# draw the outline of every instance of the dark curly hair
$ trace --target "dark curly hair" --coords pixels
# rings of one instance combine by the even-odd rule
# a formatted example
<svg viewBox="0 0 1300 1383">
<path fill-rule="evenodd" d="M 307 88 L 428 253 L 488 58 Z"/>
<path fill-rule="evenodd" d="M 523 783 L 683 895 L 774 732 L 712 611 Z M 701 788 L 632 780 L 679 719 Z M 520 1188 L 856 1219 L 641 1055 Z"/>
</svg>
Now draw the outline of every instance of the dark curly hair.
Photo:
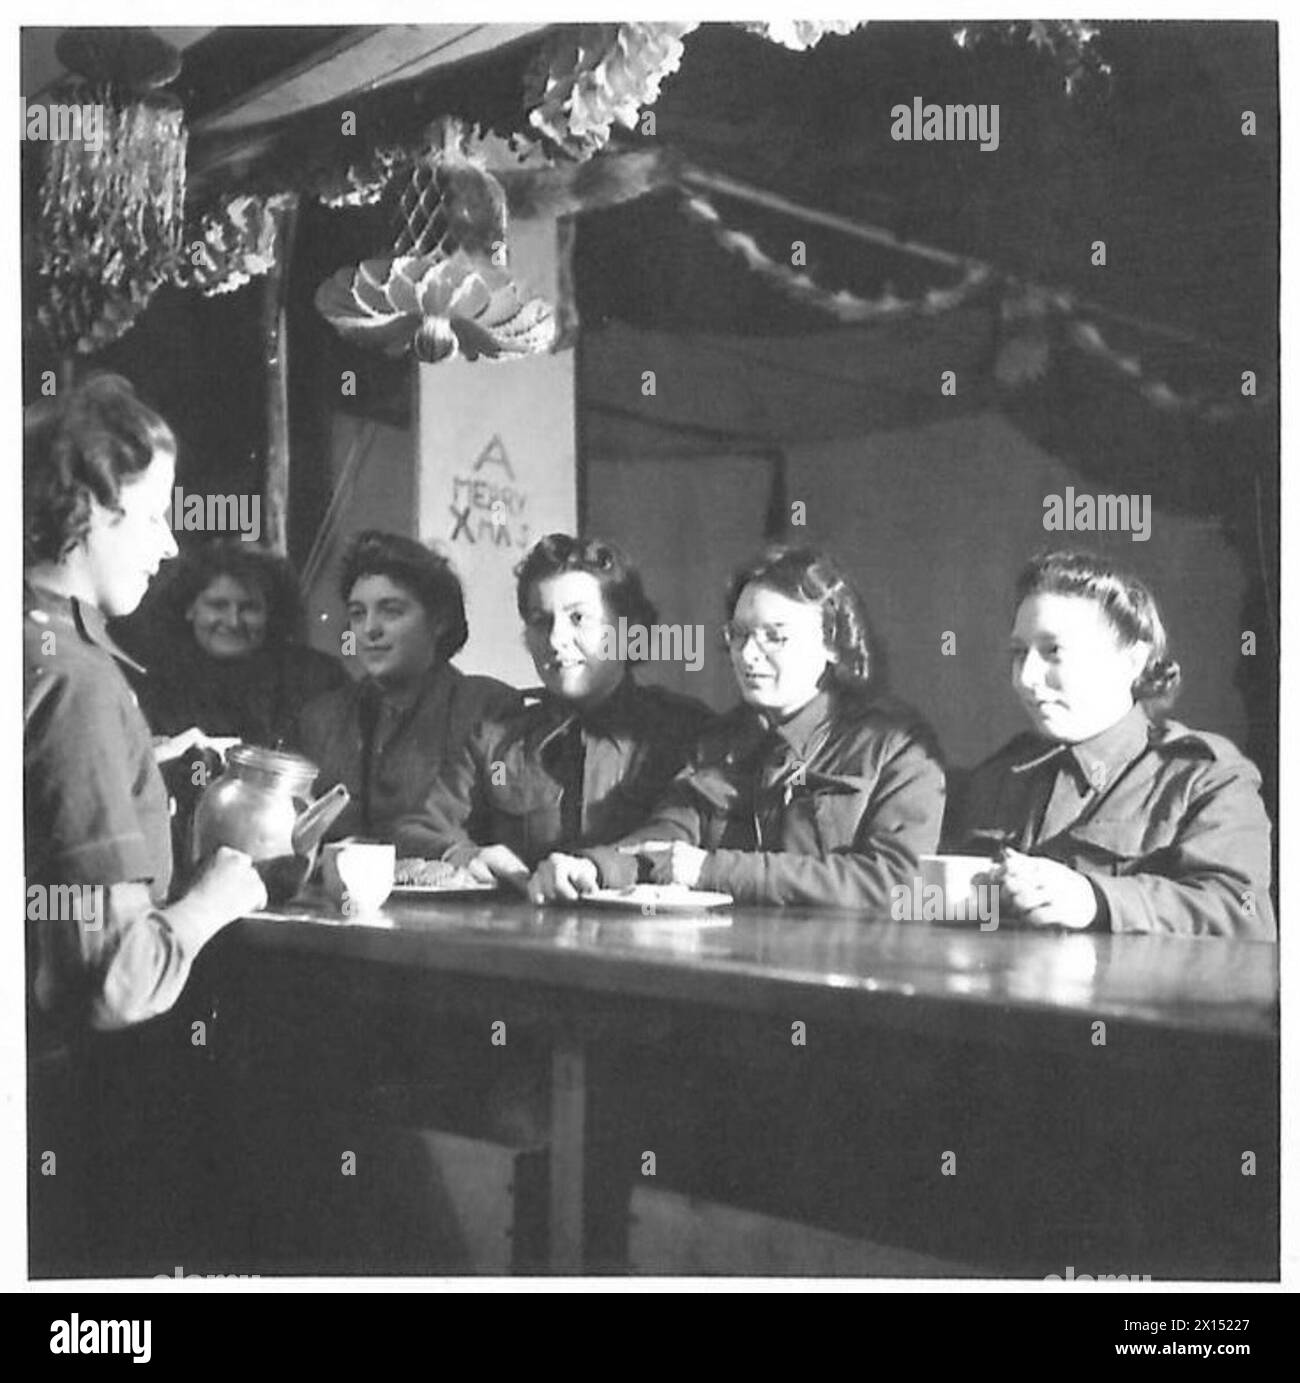
<svg viewBox="0 0 1300 1383">
<path fill-rule="evenodd" d="M 383 576 L 405 589 L 419 600 L 432 627 L 439 631 L 437 658 L 448 661 L 465 646 L 469 633 L 462 586 L 448 558 L 410 538 L 377 530 L 364 530 L 352 539 L 343 557 L 339 589 L 345 606 L 357 581 L 366 576 Z"/>
<path fill-rule="evenodd" d="M 870 628 L 862 598 L 832 557 L 814 548 L 772 545 L 760 557 L 735 573 L 727 590 L 726 613 L 730 621 L 744 588 L 754 583 L 769 588 L 793 600 L 821 606 L 825 643 L 836 655 L 835 671 L 841 676 L 865 682 L 870 670 Z"/>
<path fill-rule="evenodd" d="M 1172 704 L 1181 686 L 1181 668 L 1169 654 L 1167 633 L 1152 592 L 1141 580 L 1120 570 L 1095 554 L 1072 551 L 1054 551 L 1036 555 L 1021 571 L 1015 585 L 1016 607 L 1032 595 L 1049 594 L 1086 597 L 1099 605 L 1122 647 L 1142 642 L 1151 645 L 1145 667 L 1133 685 L 1132 696 L 1157 714 Z"/>
<path fill-rule="evenodd" d="M 220 577 L 227 576 L 260 593 L 267 606 L 266 647 L 280 647 L 301 642 L 303 638 L 303 607 L 298 581 L 288 560 L 236 537 L 208 541 L 188 549 L 166 574 L 160 587 L 159 602 L 173 626 L 178 630 L 195 599 Z"/>
<path fill-rule="evenodd" d="M 119 375 L 104 373 L 90 377 L 62 395 L 30 405 L 24 413 L 24 563 L 60 562 L 83 538 L 89 529 L 92 499 L 111 511 L 119 508 L 121 487 L 146 470 L 159 452 L 176 457 L 176 436 L 162 417 L 138 398 L 131 383 Z"/>
<path fill-rule="evenodd" d="M 597 538 L 584 539 L 564 534 L 550 534 L 538 540 L 516 569 L 518 612 L 526 622 L 528 615 L 528 601 L 534 587 L 540 581 L 570 571 L 586 572 L 598 580 L 607 608 L 615 619 L 625 618 L 629 624 L 648 628 L 658 621 L 658 611 L 644 591 L 641 575 L 623 551 L 614 544 Z"/>
</svg>

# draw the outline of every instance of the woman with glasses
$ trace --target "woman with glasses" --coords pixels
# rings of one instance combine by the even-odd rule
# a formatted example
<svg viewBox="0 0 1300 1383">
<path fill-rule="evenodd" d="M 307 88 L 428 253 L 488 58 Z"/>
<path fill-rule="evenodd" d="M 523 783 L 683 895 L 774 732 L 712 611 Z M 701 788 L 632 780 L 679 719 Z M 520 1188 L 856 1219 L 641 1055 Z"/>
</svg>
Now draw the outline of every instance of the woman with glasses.
<svg viewBox="0 0 1300 1383">
<path fill-rule="evenodd" d="M 697 701 L 637 681 L 613 629 L 649 629 L 658 618 L 636 570 L 614 544 L 555 533 L 539 540 L 517 570 L 517 605 L 524 624 L 524 639 L 543 687 L 518 714 L 485 718 L 460 754 L 443 769 L 419 811 L 399 822 L 395 834 L 399 855 L 441 859 L 467 868 L 477 878 L 525 889 L 532 869 L 553 850 L 573 851 L 619 838 L 641 821 L 678 769 L 712 713 Z"/>
<path fill-rule="evenodd" d="M 917 871 L 917 856 L 936 848 L 943 808 L 944 778 L 932 735 L 922 721 L 901 705 L 874 695 L 868 684 L 867 624 L 861 599 L 830 557 L 813 549 L 777 547 L 737 575 L 729 590 L 724 634 L 742 703 L 702 736 L 689 761 L 644 824 L 615 845 L 551 858 L 530 884 L 534 899 L 571 899 L 596 889 L 650 881 L 728 892 L 740 903 L 855 907 L 888 913 L 893 887 L 910 883 Z"/>
<path fill-rule="evenodd" d="M 983 853 L 998 841 L 999 863 L 989 878 L 1000 887 L 1000 909 L 1030 926 L 1277 940 L 1270 894 L 1270 824 L 1260 796 L 1258 771 L 1226 738 L 1193 730 L 1165 716 L 1182 680 L 1155 599 L 1144 583 L 1087 554 L 1055 552 L 1031 560 L 1019 576 L 1010 646 L 1011 681 L 1031 726 L 978 768 L 951 813 L 948 831 L 953 847 Z"/>
</svg>

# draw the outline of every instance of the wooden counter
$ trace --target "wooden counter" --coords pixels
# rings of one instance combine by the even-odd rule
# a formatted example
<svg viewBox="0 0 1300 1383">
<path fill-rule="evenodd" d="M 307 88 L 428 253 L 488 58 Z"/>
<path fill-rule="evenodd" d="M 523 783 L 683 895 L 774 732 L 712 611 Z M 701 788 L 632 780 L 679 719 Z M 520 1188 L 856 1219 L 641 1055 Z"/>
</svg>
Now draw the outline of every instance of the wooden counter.
<svg viewBox="0 0 1300 1383">
<path fill-rule="evenodd" d="M 309 1041 L 293 1050 L 331 1053 L 325 1064 L 353 1094 L 367 1085 L 473 1084 L 497 1058 L 491 1024 L 537 1061 L 541 1136 L 550 1160 L 545 1257 L 552 1270 L 624 1270 L 629 1261 L 629 1196 L 652 1187 L 709 1199 L 896 1245 L 904 1251 L 1004 1274 L 1108 1270 L 1079 1256 L 1125 1253 L 1156 1275 L 1265 1276 L 1276 1257 L 1277 948 L 1260 944 L 968 928 L 874 920 L 838 913 L 736 908 L 698 923 L 577 907 L 543 909 L 512 901 L 394 902 L 367 923 L 345 922 L 324 905 L 247 919 L 223 937 L 223 1020 L 256 1043 Z M 455 1040 L 473 1045 L 473 1061 L 447 1057 Z M 1242 1176 L 1242 1153 L 1255 1155 L 1258 1172 Z M 725 1257 L 721 1270 L 762 1271 Z"/>
</svg>

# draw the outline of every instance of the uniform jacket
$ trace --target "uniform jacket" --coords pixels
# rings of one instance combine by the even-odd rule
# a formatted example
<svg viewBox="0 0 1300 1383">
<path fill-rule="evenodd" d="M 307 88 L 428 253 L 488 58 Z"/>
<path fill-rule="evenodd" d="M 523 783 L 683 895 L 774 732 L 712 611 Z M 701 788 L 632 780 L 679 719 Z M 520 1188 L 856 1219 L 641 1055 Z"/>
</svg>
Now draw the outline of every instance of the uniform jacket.
<svg viewBox="0 0 1300 1383">
<path fill-rule="evenodd" d="M 1276 940 L 1277 928 L 1270 897 L 1270 824 L 1260 796 L 1258 771 L 1227 739 L 1171 721 L 1154 724 L 1139 705 L 1101 735 L 1075 745 L 1058 744 L 1029 733 L 1019 736 L 975 770 L 960 803 L 955 803 L 947 833 L 951 848 L 982 848 L 977 832 L 1005 832 L 1014 847 L 1056 860 L 1088 876 L 1100 901 L 1096 929 Z"/>
<path fill-rule="evenodd" d="M 386 700 L 374 680 L 365 679 L 321 696 L 305 706 L 290 741 L 320 768 L 314 791 L 321 793 L 342 782 L 353 799 L 329 831 L 330 839 L 357 834 L 391 840 L 399 819 L 419 808 L 441 768 L 459 754 L 478 722 L 487 717 L 510 713 L 521 705 L 519 692 L 494 678 L 468 675 L 445 663 L 428 674 L 412 704 L 400 708 Z"/>
<path fill-rule="evenodd" d="M 212 737 L 237 737 L 248 743 L 273 748 L 288 736 L 306 703 L 347 683 L 347 675 L 337 659 L 304 645 L 260 649 L 245 659 L 215 659 L 203 652 L 192 639 L 172 649 L 154 649 L 144 658 L 149 674 L 135 682 L 142 711 L 155 735 L 175 735 L 195 725 Z"/>
<path fill-rule="evenodd" d="M 201 943 L 184 924 L 163 914 L 172 872 L 168 798 L 154 758 L 152 737 L 120 665 L 136 667 L 107 634 L 103 617 L 94 606 L 28 584 L 24 591 L 24 792 L 27 885 L 45 889 L 45 919 L 35 918 L 29 898 L 29 981 L 33 1015 L 44 1015 L 33 1035 L 58 1045 L 57 1029 L 119 1028 L 159 1015 L 171 1007 L 182 992 Z M 68 914 L 69 887 L 99 889 L 97 909 L 87 925 Z"/>
<path fill-rule="evenodd" d="M 737 707 L 704 735 L 690 760 L 644 826 L 620 844 L 644 840 L 686 841 L 708 852 L 697 887 L 731 893 L 738 902 L 855 907 L 888 913 L 892 888 L 915 877 L 918 855 L 935 849 L 943 816 L 944 776 L 931 731 L 908 707 L 862 688 L 831 683 L 789 721 L 771 730 L 749 706 Z M 586 852 L 597 862 L 603 884 L 616 887 L 637 881 L 638 857 L 610 849 Z"/>
<path fill-rule="evenodd" d="M 619 838 L 643 819 L 685 760 L 690 746 L 713 715 L 702 703 L 655 686 L 640 686 L 630 674 L 610 698 L 584 718 L 570 704 L 544 694 L 517 714 L 484 722 L 434 784 L 420 811 L 401 823 L 395 835 L 399 854 L 467 862 L 482 845 L 505 843 L 531 867 L 555 850 L 570 851 Z M 576 830 L 565 827 L 563 753 L 565 736 L 580 733 L 583 751 L 580 812 L 572 814 Z"/>
</svg>

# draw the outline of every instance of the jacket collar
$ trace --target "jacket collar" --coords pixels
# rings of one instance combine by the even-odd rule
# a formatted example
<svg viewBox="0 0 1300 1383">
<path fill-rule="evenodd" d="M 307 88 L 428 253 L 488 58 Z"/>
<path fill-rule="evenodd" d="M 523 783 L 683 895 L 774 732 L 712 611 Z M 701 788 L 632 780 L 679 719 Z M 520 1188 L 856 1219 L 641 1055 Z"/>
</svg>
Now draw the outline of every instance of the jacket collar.
<svg viewBox="0 0 1300 1383">
<path fill-rule="evenodd" d="M 832 695 L 830 687 L 824 687 L 803 707 L 786 720 L 773 727 L 773 732 L 785 742 L 798 760 L 803 761 L 809 759 L 818 739 L 833 716 Z"/>
<path fill-rule="evenodd" d="M 1136 703 L 1125 715 L 1101 732 L 1079 743 L 1054 743 L 1035 737 L 1033 755 L 1010 766 L 1013 773 L 1026 773 L 1054 759 L 1073 764 L 1086 782 L 1095 787 L 1103 787 L 1114 781 L 1118 776 L 1148 745 L 1150 734 L 1150 722 L 1142 706 Z"/>
<path fill-rule="evenodd" d="M 97 646 L 121 663 L 142 675 L 147 675 L 145 669 L 118 646 L 108 633 L 104 614 L 91 603 L 58 593 L 25 578 L 24 583 L 24 611 L 26 616 L 38 624 L 54 622 L 71 625 L 85 642 Z"/>
<path fill-rule="evenodd" d="M 545 691 L 525 693 L 525 704 L 534 699 L 540 724 L 537 748 L 543 748 L 555 738 L 567 732 L 574 723 L 580 723 L 587 734 L 616 741 L 641 725 L 639 713 L 642 691 L 629 671 L 613 693 L 604 702 L 584 713 L 572 704 Z"/>
<path fill-rule="evenodd" d="M 427 698 L 446 694 L 465 674 L 448 662 L 443 662 L 430 669 L 417 684 L 415 694 L 411 701 L 398 706 L 388 700 L 381 685 L 371 677 L 363 677 L 356 685 L 357 695 L 377 706 L 387 703 L 394 706 L 398 715 L 411 711 Z"/>
</svg>

